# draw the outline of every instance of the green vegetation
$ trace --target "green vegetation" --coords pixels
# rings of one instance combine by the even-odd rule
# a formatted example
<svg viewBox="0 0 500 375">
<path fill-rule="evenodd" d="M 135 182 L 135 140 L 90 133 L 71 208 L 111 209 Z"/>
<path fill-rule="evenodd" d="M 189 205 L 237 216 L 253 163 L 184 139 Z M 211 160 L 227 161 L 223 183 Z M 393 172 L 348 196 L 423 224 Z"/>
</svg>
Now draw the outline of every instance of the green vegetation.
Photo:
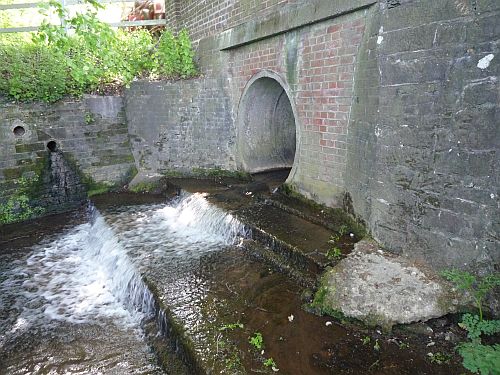
<svg viewBox="0 0 500 375">
<path fill-rule="evenodd" d="M 469 314 L 464 314 L 461 323 L 459 323 L 459 326 L 464 329 L 468 332 L 468 337 L 472 340 L 479 339 L 481 335 L 492 335 L 496 333 L 500 332 L 500 320 L 480 320 L 480 316 Z"/>
<path fill-rule="evenodd" d="M 404 342 L 400 342 L 398 345 L 399 349 L 409 349 L 410 347 L 410 345 L 409 344 Z"/>
<path fill-rule="evenodd" d="M 316 309 L 320 309 L 324 306 L 326 296 L 328 291 L 326 287 L 322 286 L 318 290 L 314 296 L 314 298 L 311 304 L 312 307 Z"/>
<path fill-rule="evenodd" d="M 445 278 L 455 284 L 456 288 L 462 291 L 469 293 L 473 298 L 476 306 L 479 312 L 479 316 L 480 320 L 483 320 L 483 312 L 482 305 L 484 297 L 494 288 L 500 286 L 500 273 L 495 273 L 482 277 L 476 276 L 468 272 L 454 269 L 452 270 L 445 270 L 440 274 Z"/>
<path fill-rule="evenodd" d="M 311 309 L 318 314 L 331 316 L 341 323 L 345 323 L 351 320 L 344 315 L 341 311 L 333 309 L 327 306 L 325 300 L 328 293 L 327 287 L 323 286 L 318 289 L 318 290 L 315 294 L 312 302 L 307 306 Z"/>
<path fill-rule="evenodd" d="M 334 260 L 340 260 L 342 256 L 342 253 L 339 247 L 333 247 L 327 251 L 326 255 L 329 259 Z"/>
<path fill-rule="evenodd" d="M 80 96 L 84 93 L 94 93 L 107 92 L 111 86 L 115 89 L 130 84 L 133 79 L 146 77 L 151 79 L 168 78 L 187 78 L 196 74 L 191 45 L 187 31 L 183 30 L 176 37 L 169 31 L 164 31 L 157 40 L 147 30 L 137 30 L 133 31 L 115 30 L 97 19 L 96 11 L 104 6 L 94 0 L 83 0 L 87 7 L 85 12 L 69 15 L 58 1 L 51 0 L 40 8 L 45 17 L 52 11 L 64 19 L 64 26 L 49 24 L 47 16 L 31 41 L 21 37 L 1 37 L 0 42 L 0 92 L 22 101 L 39 100 L 53 103 L 66 95 Z"/>
<path fill-rule="evenodd" d="M 129 189 L 131 192 L 138 193 L 147 193 L 152 191 L 156 189 L 159 185 L 159 181 L 153 182 L 148 182 L 144 181 L 137 184 Z"/>
<path fill-rule="evenodd" d="M 262 334 L 259 332 L 255 332 L 253 336 L 249 338 L 249 343 L 257 350 L 262 350 L 262 354 L 264 354 L 263 348 L 265 347 Z M 270 368 L 274 371 L 279 371 L 278 367 L 277 367 L 276 363 L 272 357 L 265 359 L 262 362 L 265 367 Z"/>
<path fill-rule="evenodd" d="M 77 172 L 82 183 L 85 187 L 87 191 L 87 196 L 90 197 L 106 193 L 116 189 L 116 185 L 111 183 L 101 182 L 97 182 L 90 176 L 83 173 L 78 167 L 76 163 L 70 155 L 66 155 L 66 160 L 71 166 L 73 170 Z"/>
<path fill-rule="evenodd" d="M 226 368 L 230 370 L 236 370 L 241 368 L 242 367 L 241 360 L 237 352 L 235 351 L 229 353 L 227 358 L 224 361 Z"/>
<path fill-rule="evenodd" d="M 112 184 L 106 183 L 95 183 L 95 182 L 90 185 L 88 185 L 87 195 L 89 198 L 93 196 L 107 193 L 113 190 L 116 187 Z"/>
<path fill-rule="evenodd" d="M 16 185 L 16 192 L 10 196 L 8 200 L 4 204 L 0 204 L 0 224 L 7 224 L 26 220 L 44 213 L 45 209 L 36 205 L 30 197 L 32 186 L 37 185 L 39 177 L 36 176 L 30 179 L 22 177 L 13 181 Z"/>
<path fill-rule="evenodd" d="M 250 337 L 249 342 L 252 346 L 259 350 L 260 350 L 264 347 L 263 338 L 262 334 L 260 332 L 256 332 L 255 334 L 254 332 L 254 336 Z"/>
<path fill-rule="evenodd" d="M 250 175 L 246 172 L 238 171 L 231 171 L 219 168 L 210 168 L 206 169 L 202 168 L 193 168 L 192 173 L 194 177 L 213 178 L 233 178 L 248 181 L 252 179 Z"/>
<path fill-rule="evenodd" d="M 500 344 L 488 345 L 482 344 L 481 335 L 491 335 L 500 333 L 500 320 L 481 320 L 478 315 L 464 314 L 461 322 L 459 326 L 468 332 L 468 337 L 471 341 L 458 344 L 457 350 L 463 358 L 463 366 L 474 373 L 479 373 L 483 375 L 488 375 L 499 374 L 500 364 Z"/>
<path fill-rule="evenodd" d="M 232 330 L 238 329 L 242 329 L 244 328 L 243 324 L 238 322 L 239 323 L 235 323 L 227 324 L 223 325 L 219 330 L 221 331 Z"/>
<path fill-rule="evenodd" d="M 231 373 L 237 374 L 244 373 L 244 369 L 242 363 L 241 364 L 240 352 L 238 348 L 235 344 L 233 340 L 229 340 L 225 335 L 228 331 L 233 331 L 237 329 L 243 329 L 244 327 L 242 323 L 237 322 L 233 323 L 224 324 L 217 330 L 219 331 L 216 335 L 217 356 L 215 357 L 215 361 L 223 361 L 226 370 L 231 370 L 230 374 Z"/>
<path fill-rule="evenodd" d="M 85 112 L 85 121 L 86 125 L 89 125 L 94 123 L 95 121 L 95 119 L 92 113 L 87 112 L 86 114 Z"/>
<path fill-rule="evenodd" d="M 271 367 L 274 371 L 278 371 L 278 368 L 273 358 L 267 358 L 263 363 L 264 366 L 267 367 Z"/>
<path fill-rule="evenodd" d="M 295 190 L 294 186 L 284 183 L 279 188 L 280 193 L 298 201 L 310 207 L 315 210 L 322 212 L 324 216 L 328 221 L 328 226 L 337 232 L 333 235 L 337 242 L 344 234 L 352 233 L 354 241 L 357 241 L 367 236 L 366 230 L 363 224 L 356 219 L 341 208 L 331 208 L 307 198 Z"/>
<path fill-rule="evenodd" d="M 431 363 L 440 364 L 438 365 L 444 364 L 448 364 L 452 358 L 451 355 L 445 353 L 437 352 L 435 353 L 428 353 L 428 357 L 429 357 Z"/>
<path fill-rule="evenodd" d="M 184 176 L 181 172 L 174 170 L 170 170 L 163 173 L 163 176 L 167 178 L 182 178 Z"/>
<path fill-rule="evenodd" d="M 500 344 L 488 345 L 482 344 L 481 335 L 491 335 L 500 333 L 500 320 L 485 320 L 483 317 L 483 309 L 482 304 L 487 294 L 496 287 L 500 286 L 500 273 L 496 273 L 480 277 L 470 274 L 469 272 L 456 270 L 447 270 L 441 273 L 447 279 L 453 282 L 458 289 L 470 294 L 473 298 L 480 315 L 465 313 L 459 326 L 467 331 L 470 341 L 461 343 L 456 347 L 463 360 L 463 366 L 467 369 L 474 373 L 479 373 L 482 375 L 489 375 L 500 374 Z"/>
<path fill-rule="evenodd" d="M 458 350 L 459 354 L 463 357 L 463 366 L 467 369 L 474 373 L 479 373 L 482 375 L 496 375 L 500 374 L 499 370 L 500 368 L 500 344 L 489 345 L 485 345 L 475 342 L 469 342 L 467 343 L 463 343 L 459 345 Z"/>
<path fill-rule="evenodd" d="M 341 237 L 348 233 L 349 231 L 349 230 L 348 226 L 344 224 L 345 225 L 341 225 L 338 230 L 338 233 L 340 236 Z"/>
</svg>

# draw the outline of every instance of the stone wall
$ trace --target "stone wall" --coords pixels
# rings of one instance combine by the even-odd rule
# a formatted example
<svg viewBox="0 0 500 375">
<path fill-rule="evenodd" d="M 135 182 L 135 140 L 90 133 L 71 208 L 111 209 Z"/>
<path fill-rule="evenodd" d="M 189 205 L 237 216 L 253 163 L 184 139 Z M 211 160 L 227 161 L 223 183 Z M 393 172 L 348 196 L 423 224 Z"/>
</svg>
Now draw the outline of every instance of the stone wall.
<svg viewBox="0 0 500 375">
<path fill-rule="evenodd" d="M 134 82 L 125 97 L 127 119 L 133 153 L 139 170 L 148 173 L 161 173 L 178 172 L 190 174 L 197 168 L 207 169 L 211 168 L 236 169 L 233 155 L 234 133 L 230 101 L 225 89 L 226 80 L 222 78 L 218 79 L 201 78 L 176 82 Z"/>
<path fill-rule="evenodd" d="M 479 267 L 486 271 L 500 268 L 499 217 L 499 166 L 500 83 L 498 79 L 500 71 L 500 3 L 495 1 L 441 1 L 409 1 L 398 7 L 381 6 L 367 33 L 356 75 L 356 101 L 349 126 L 348 147 L 348 177 L 344 188 L 352 195 L 355 212 L 366 221 L 375 238 L 391 250 L 415 259 L 431 262 L 434 267 Z"/>
<path fill-rule="evenodd" d="M 15 191 L 16 186 L 13 182 L 20 177 L 30 177 L 41 168 L 40 164 L 47 160 L 49 152 L 47 144 L 52 141 L 56 142 L 57 150 L 61 151 L 69 163 L 75 165 L 79 171 L 96 182 L 114 184 L 120 183 L 129 174 L 134 166 L 134 161 L 130 148 L 122 98 L 118 97 L 95 97 L 89 96 L 81 100 L 71 101 L 67 100 L 53 104 L 29 103 L 25 104 L 13 103 L 3 100 L 0 104 L 0 137 L 2 144 L 0 151 L 0 199 L 4 200 Z M 18 127 L 17 134 L 13 131 Z"/>
<path fill-rule="evenodd" d="M 252 104 L 243 96 L 259 77 L 273 80 L 282 87 L 291 104 L 296 130 L 296 152 L 292 170 L 287 182 L 299 192 L 321 203 L 345 206 L 366 223 L 373 236 L 387 249 L 441 269 L 447 267 L 474 267 L 485 272 L 500 268 L 499 217 L 499 162 L 500 86 L 499 78 L 500 4 L 497 0 L 294 0 L 251 1 L 247 0 L 192 1 L 171 0 L 167 2 L 168 21 L 173 29 L 189 28 L 195 41 L 201 77 L 186 81 L 154 83 L 134 82 L 126 94 L 125 107 L 133 154 L 138 168 L 148 173 L 191 172 L 196 168 L 243 169 L 240 124 L 257 124 L 259 119 L 242 119 L 240 115 L 259 117 L 259 110 L 247 110 Z M 0 150 L 0 180 L 22 173 L 45 149 L 47 140 L 56 138 L 64 151 L 73 154 L 81 169 L 99 181 L 118 180 L 132 164 L 124 115 L 118 98 L 105 110 L 93 108 L 94 98 L 78 103 L 62 103 L 50 108 L 38 105 L 18 106 L 4 104 L 0 122 L 6 147 Z M 16 138 L 11 131 L 19 121 L 28 125 L 25 138 Z M 87 124 L 85 120 L 88 111 L 97 121 Z"/>
</svg>

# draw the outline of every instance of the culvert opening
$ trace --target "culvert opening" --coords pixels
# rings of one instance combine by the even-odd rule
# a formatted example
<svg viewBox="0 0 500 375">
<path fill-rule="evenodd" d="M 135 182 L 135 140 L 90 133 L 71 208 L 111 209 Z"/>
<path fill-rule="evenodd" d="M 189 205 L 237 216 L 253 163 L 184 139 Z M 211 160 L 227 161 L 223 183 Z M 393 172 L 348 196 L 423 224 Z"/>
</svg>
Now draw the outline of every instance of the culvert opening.
<svg viewBox="0 0 500 375">
<path fill-rule="evenodd" d="M 250 173 L 256 173 L 284 169 L 289 169 L 293 166 L 296 149 L 296 129 L 295 118 L 292 105 L 285 89 L 276 79 L 266 76 L 254 80 L 245 91 L 239 106 L 238 123 L 238 155 L 243 169 Z M 285 179 L 289 176 L 287 172 Z"/>
<path fill-rule="evenodd" d="M 47 147 L 50 152 L 56 152 L 57 150 L 57 143 L 55 141 L 51 141 L 47 143 Z"/>
<path fill-rule="evenodd" d="M 16 126 L 13 130 L 14 135 L 18 137 L 20 137 L 24 135 L 25 133 L 26 132 L 24 127 L 22 126 Z"/>
</svg>

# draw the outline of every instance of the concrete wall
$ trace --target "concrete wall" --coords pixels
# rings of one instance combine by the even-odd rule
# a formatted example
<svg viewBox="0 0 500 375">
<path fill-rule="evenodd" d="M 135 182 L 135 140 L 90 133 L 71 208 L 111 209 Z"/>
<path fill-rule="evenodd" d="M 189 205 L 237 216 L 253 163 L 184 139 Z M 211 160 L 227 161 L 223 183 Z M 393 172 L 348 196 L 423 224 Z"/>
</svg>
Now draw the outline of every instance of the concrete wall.
<svg viewBox="0 0 500 375">
<path fill-rule="evenodd" d="M 51 105 L 38 103 L 16 104 L 3 100 L 0 104 L 0 138 L 2 143 L 0 149 L 0 199 L 4 199 L 11 194 L 16 187 L 13 181 L 21 176 L 30 177 L 48 155 L 47 142 L 56 141 L 58 148 L 70 162 L 75 164 L 82 173 L 98 182 L 119 183 L 134 168 L 134 160 L 131 153 L 122 99 L 118 97 L 93 97 L 89 96 L 81 100 L 59 102 Z M 13 131 L 18 126 L 24 127 L 25 133 L 21 136 L 16 136 Z"/>
<path fill-rule="evenodd" d="M 203 146 L 211 131 L 225 134 L 224 155 L 219 159 L 212 141 L 199 149 L 212 149 L 199 157 L 195 148 L 187 158 L 178 146 L 167 153 L 169 166 L 181 165 L 208 155 L 214 164 L 226 168 L 241 166 L 234 140 L 243 93 L 251 79 L 260 74 L 277 76 L 287 92 L 294 110 L 297 133 L 297 156 L 288 182 L 303 194 L 328 205 L 339 205 L 346 201 L 356 215 L 366 222 L 374 237 L 390 250 L 430 263 L 435 267 L 479 267 L 485 271 L 500 267 L 498 178 L 499 74 L 500 2 L 493 0 L 470 1 L 466 0 L 404 0 L 354 1 L 340 0 L 282 1 L 221 1 L 216 2 L 172 1 L 178 11 L 171 20 L 173 29 L 188 28 L 196 41 L 197 57 L 204 78 L 197 83 L 180 83 L 168 89 L 192 96 L 193 106 L 183 113 L 190 118 L 203 117 L 203 122 L 210 121 L 211 115 L 201 109 L 208 98 L 201 92 L 193 92 L 193 85 L 203 87 L 208 80 L 217 81 L 215 112 L 228 114 L 213 127 L 208 127 L 200 141 Z M 164 110 L 162 129 L 174 129 L 180 121 L 167 119 L 176 117 Z M 193 137 L 188 137 L 187 145 L 199 145 Z M 164 107 L 176 107 L 176 98 Z"/>
</svg>

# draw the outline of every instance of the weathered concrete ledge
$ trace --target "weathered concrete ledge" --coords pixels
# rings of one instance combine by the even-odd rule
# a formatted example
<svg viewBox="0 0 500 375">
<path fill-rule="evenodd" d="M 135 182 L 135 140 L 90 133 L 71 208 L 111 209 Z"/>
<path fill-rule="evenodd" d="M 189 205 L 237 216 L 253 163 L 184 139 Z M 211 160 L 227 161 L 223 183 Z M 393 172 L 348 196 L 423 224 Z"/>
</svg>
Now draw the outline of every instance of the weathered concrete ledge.
<svg viewBox="0 0 500 375">
<path fill-rule="evenodd" d="M 238 47 L 274 36 L 336 17 L 363 9 L 377 3 L 377 0 L 332 0 L 330 1 L 311 1 L 308 5 L 297 7 L 288 7 L 281 11 L 275 13 L 264 19 L 254 19 L 218 34 L 217 41 L 220 50 L 226 50 Z M 203 40 L 199 42 L 203 45 Z"/>
</svg>

